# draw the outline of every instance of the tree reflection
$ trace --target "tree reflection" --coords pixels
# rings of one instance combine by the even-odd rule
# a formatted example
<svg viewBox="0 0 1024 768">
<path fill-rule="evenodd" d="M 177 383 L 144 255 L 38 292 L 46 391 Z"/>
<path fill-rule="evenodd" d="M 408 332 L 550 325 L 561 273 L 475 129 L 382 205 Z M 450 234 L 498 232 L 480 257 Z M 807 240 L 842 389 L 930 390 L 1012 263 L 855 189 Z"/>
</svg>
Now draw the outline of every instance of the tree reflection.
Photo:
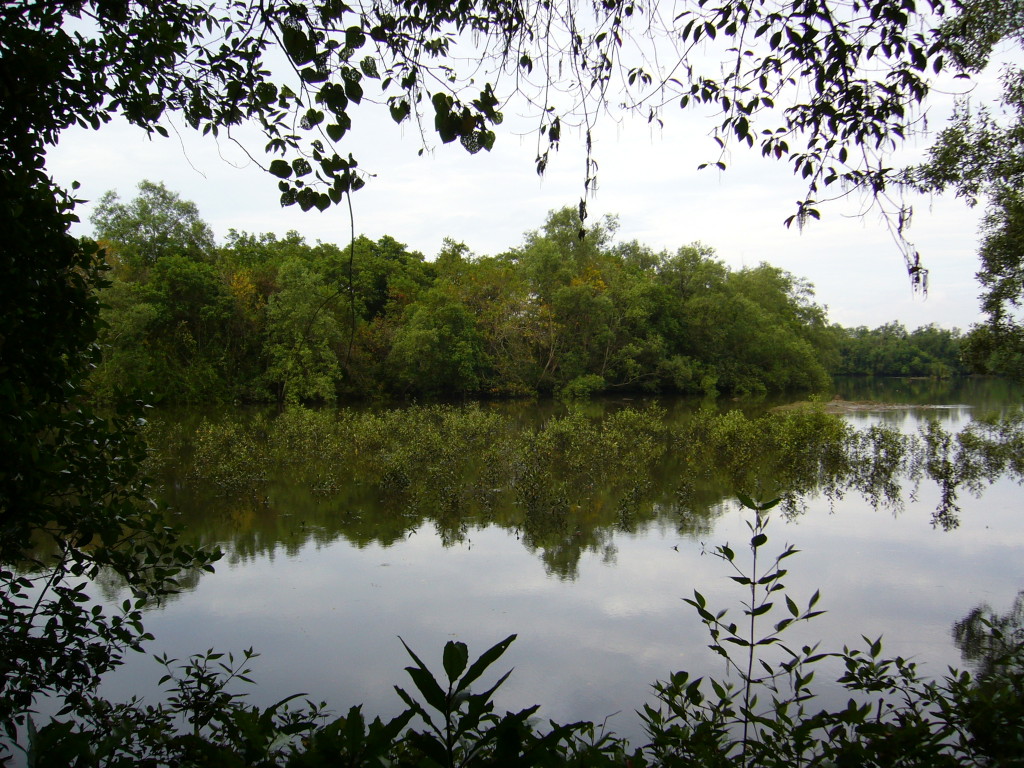
<svg viewBox="0 0 1024 768">
<path fill-rule="evenodd" d="M 379 411 L 316 411 L 294 407 L 274 419 L 225 418 L 196 425 L 191 442 L 174 431 L 175 455 L 160 458 L 166 499 L 196 543 L 221 543 L 230 562 L 299 551 L 308 541 L 323 545 L 343 538 L 356 546 L 396 544 L 420 526 L 433 525 L 445 547 L 463 543 L 473 530 L 494 525 L 516 533 L 549 574 L 574 580 L 583 554 L 612 552 L 616 535 L 638 533 L 653 525 L 670 526 L 685 536 L 704 536 L 738 492 L 761 498 L 782 497 L 784 512 L 791 517 L 803 514 L 811 497 L 831 503 L 855 492 L 871 505 L 897 511 L 926 484 L 935 484 L 939 498 L 931 522 L 946 531 L 960 525 L 960 497 L 978 493 L 1000 476 L 1024 477 L 1024 429 L 1020 415 L 975 422 L 955 434 L 931 420 L 913 435 L 877 423 L 862 430 L 816 406 L 757 417 L 707 409 L 671 415 L 659 407 L 571 410 L 539 420 L 522 419 L 495 409 L 431 406 Z"/>
<path fill-rule="evenodd" d="M 979 677 L 987 677 L 996 673 L 1009 661 L 1015 661 L 1018 665 L 1021 661 L 1019 649 L 1024 641 L 1024 589 L 1017 595 L 1007 613 L 997 614 L 988 604 L 981 604 L 952 626 L 952 636 L 964 660 L 973 665 Z"/>
</svg>

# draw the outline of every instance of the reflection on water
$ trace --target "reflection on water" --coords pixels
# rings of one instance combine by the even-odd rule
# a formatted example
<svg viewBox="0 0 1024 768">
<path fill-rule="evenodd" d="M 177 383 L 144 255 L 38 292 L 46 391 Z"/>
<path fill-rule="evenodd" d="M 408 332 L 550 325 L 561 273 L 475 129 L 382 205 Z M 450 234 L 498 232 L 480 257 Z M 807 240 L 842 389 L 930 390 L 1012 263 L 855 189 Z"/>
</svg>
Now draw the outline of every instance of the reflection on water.
<svg viewBox="0 0 1024 768">
<path fill-rule="evenodd" d="M 163 467 L 167 500 L 193 540 L 222 546 L 227 554 L 214 575 L 197 579 L 146 622 L 157 639 L 150 651 L 179 657 L 210 647 L 227 650 L 253 646 L 262 654 L 253 703 L 269 703 L 297 690 L 330 702 L 337 712 L 361 701 L 371 713 L 395 714 L 402 708 L 391 688 L 406 662 L 398 635 L 432 661 L 447 639 L 458 638 L 479 651 L 512 632 L 520 635 L 506 659 L 517 668 L 498 704 L 510 708 L 542 703 L 541 715 L 564 721 L 611 718 L 614 731 L 640 738 L 634 710 L 650 697 L 649 684 L 675 669 L 721 674 L 700 624 L 680 599 L 698 588 L 715 606 L 735 606 L 741 597 L 716 560 L 702 556 L 705 545 L 744 540 L 744 515 L 731 500 L 737 487 L 756 495 L 793 491 L 769 533 L 774 544 L 793 543 L 802 553 L 789 562 L 794 597 L 820 589 L 827 614 L 799 631 L 833 649 L 883 634 L 889 654 L 912 655 L 939 674 L 960 659 L 950 628 L 984 603 L 1005 612 L 1023 586 L 1024 519 L 1019 512 L 1019 466 L 1005 476 L 986 478 L 980 469 L 954 477 L 956 443 L 914 459 L 870 427 L 894 424 L 902 434 L 916 433 L 932 418 L 953 431 L 967 425 L 970 407 L 855 414 L 846 421 L 866 430 L 859 449 L 839 456 L 834 439 L 809 444 L 807 424 L 791 426 L 751 442 L 742 421 L 703 418 L 671 403 L 661 403 L 657 421 L 636 416 L 637 403 L 595 405 L 578 415 L 554 410 L 541 419 L 507 405 L 479 408 L 467 421 L 438 409 L 431 426 L 381 415 L 376 437 L 352 418 L 342 433 L 313 417 L 272 435 L 273 419 L 256 415 L 257 429 L 228 434 L 232 465 L 196 471 L 204 447 L 184 440 L 196 423 L 177 429 L 168 417 L 168 434 L 177 434 L 183 465 Z M 141 656 L 106 684 L 106 694 L 120 698 L 153 683 L 161 670 Z M 947 502 L 951 482 L 961 524 L 948 532 L 932 524 Z M 964 399 L 993 411 L 1008 402 L 975 387 Z M 287 447 L 305 447 L 305 459 L 288 459 Z M 891 392 L 877 397 L 888 402 L 906 402 Z M 862 393 L 843 389 L 846 399 L 867 399 Z M 895 468 L 919 471 L 917 481 Z"/>
<path fill-rule="evenodd" d="M 979 415 L 1001 411 L 1021 404 L 1023 391 L 1020 384 L 1009 380 L 974 376 L 951 379 L 873 377 L 837 377 L 834 383 L 835 393 L 847 400 L 856 401 L 860 400 L 913 405 L 929 405 L 966 406 Z"/>
<path fill-rule="evenodd" d="M 952 630 L 953 638 L 964 659 L 972 664 L 976 673 L 982 676 L 991 674 L 999 665 L 1007 663 L 1010 650 L 1018 646 L 1024 636 L 1024 589 L 1017 594 L 1010 607 L 1005 613 L 997 614 L 986 602 L 976 606 L 961 620 L 955 623 Z M 1019 664 L 1021 659 L 1012 659 Z"/>
</svg>

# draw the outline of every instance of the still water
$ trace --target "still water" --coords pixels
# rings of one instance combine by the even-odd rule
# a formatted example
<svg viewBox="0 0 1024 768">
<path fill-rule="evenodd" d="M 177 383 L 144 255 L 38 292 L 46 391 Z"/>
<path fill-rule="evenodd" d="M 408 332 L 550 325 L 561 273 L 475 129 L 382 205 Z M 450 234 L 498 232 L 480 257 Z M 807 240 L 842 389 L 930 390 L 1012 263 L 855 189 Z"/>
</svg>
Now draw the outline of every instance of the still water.
<svg viewBox="0 0 1024 768">
<path fill-rule="evenodd" d="M 394 715 L 403 709 L 393 684 L 409 688 L 400 636 L 435 670 L 445 641 L 458 638 L 478 653 L 511 633 L 519 636 L 498 666 L 516 668 L 497 700 L 500 708 L 515 709 L 541 703 L 540 715 L 561 722 L 590 719 L 640 744 L 644 738 L 635 710 L 652 699 L 650 684 L 676 670 L 724 676 L 723 665 L 708 649 L 705 629 L 682 599 L 700 589 L 712 606 L 738 612 L 742 594 L 723 564 L 703 551 L 723 542 L 745 551 L 747 513 L 725 493 L 702 509 L 700 520 L 681 520 L 679 507 L 653 500 L 638 524 L 605 526 L 581 520 L 568 530 L 585 541 L 564 561 L 497 514 L 460 520 L 457 526 L 412 516 L 399 525 L 371 507 L 357 488 L 312 497 L 307 489 L 279 484 L 268 497 L 197 496 L 187 476 L 171 475 L 166 490 L 187 529 L 226 552 L 215 573 L 194 579 L 185 591 L 149 614 L 145 627 L 157 637 L 146 651 L 180 658 L 211 648 L 236 652 L 251 646 L 262 655 L 254 662 L 250 702 L 265 705 L 299 691 L 341 713 L 360 702 L 368 714 Z M 823 650 L 839 650 L 882 635 L 887 655 L 911 656 L 935 676 L 964 663 L 952 639 L 952 627 L 981 604 L 1006 614 L 1024 585 L 1024 512 L 1018 483 L 1005 477 L 986 488 L 980 499 L 963 492 L 959 527 L 945 532 L 931 523 L 940 492 L 932 483 L 905 489 L 902 507 L 875 509 L 854 491 L 831 499 L 815 493 L 803 498 L 804 514 L 773 519 L 768 531 L 773 551 L 788 542 L 802 551 L 789 561 L 788 592 L 801 605 L 817 589 L 827 614 L 792 632 L 791 643 L 820 642 Z M 883 422 L 909 434 L 933 418 L 955 431 L 981 413 L 1020 405 L 1021 392 L 997 382 L 960 382 L 954 390 L 926 382 L 890 382 L 884 392 L 876 382 L 839 384 L 844 398 L 943 407 L 860 410 L 845 417 L 861 429 Z M 154 701 L 162 669 L 150 657 L 135 655 L 101 690 L 117 700 L 139 693 Z M 841 693 L 819 685 L 823 706 Z M 816 680 L 840 671 L 827 661 Z M 671 403 L 670 418 L 689 407 Z M 670 491 L 645 498 L 672 498 Z"/>
</svg>

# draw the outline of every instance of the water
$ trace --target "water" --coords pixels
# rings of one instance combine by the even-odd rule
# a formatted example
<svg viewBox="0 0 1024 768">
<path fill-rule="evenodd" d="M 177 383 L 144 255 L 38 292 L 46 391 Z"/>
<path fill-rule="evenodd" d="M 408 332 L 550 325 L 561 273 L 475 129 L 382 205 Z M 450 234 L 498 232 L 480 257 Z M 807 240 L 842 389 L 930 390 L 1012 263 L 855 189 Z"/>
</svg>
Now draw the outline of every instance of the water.
<svg viewBox="0 0 1024 768">
<path fill-rule="evenodd" d="M 239 651 L 252 645 L 261 655 L 254 665 L 250 701 L 265 705 L 299 691 L 341 713 L 358 702 L 371 714 L 392 715 L 404 709 L 392 686 L 412 687 L 402 670 L 408 661 L 399 636 L 438 672 L 443 643 L 456 638 L 478 653 L 511 633 L 519 636 L 496 670 L 516 667 L 498 699 L 500 708 L 515 709 L 541 703 L 540 716 L 558 721 L 593 720 L 641 744 L 644 736 L 635 710 L 652 699 L 650 684 L 676 670 L 723 676 L 723 665 L 707 648 L 706 630 L 682 599 L 699 589 L 713 606 L 738 611 L 742 594 L 724 564 L 703 552 L 726 541 L 742 552 L 749 515 L 725 496 L 702 512 L 701 520 L 680 521 L 678 508 L 651 511 L 629 532 L 604 523 L 608 510 L 577 510 L 580 547 L 573 548 L 571 527 L 559 552 L 524 545 L 523 531 L 497 514 L 460 521 L 458 536 L 426 519 L 385 520 L 383 533 L 373 533 L 373 508 L 351 488 L 332 501 L 278 488 L 270 505 L 258 499 L 206 499 L 182 518 L 198 538 L 221 543 L 228 553 L 214 574 L 194 579 L 187 590 L 148 615 L 146 628 L 157 637 L 146 650 L 179 658 L 211 648 Z M 1024 584 L 1024 523 L 1019 485 L 1004 477 L 987 489 L 980 500 L 963 493 L 960 527 L 946 532 L 931 525 L 939 490 L 925 483 L 899 511 L 873 508 L 858 495 L 805 498 L 806 512 L 790 521 L 777 517 L 768 528 L 773 552 L 788 541 L 802 551 L 789 563 L 788 592 L 801 605 L 818 588 L 827 614 L 794 631 L 792 643 L 821 641 L 823 650 L 862 645 L 861 636 L 882 637 L 887 654 L 913 657 L 935 676 L 963 663 L 950 629 L 981 603 L 1006 613 Z M 972 389 L 928 395 L 945 409 L 858 412 L 848 417 L 859 427 L 885 421 L 909 433 L 937 416 L 948 430 L 965 425 L 974 412 L 1020 402 L 1018 390 L 993 393 L 975 385 Z M 158 697 L 156 682 L 163 671 L 151 658 L 136 655 L 103 685 L 104 695 L 119 700 L 141 692 L 151 701 Z M 900 390 L 870 393 L 877 399 L 900 403 Z M 841 692 L 819 686 L 824 706 Z M 833 662 L 825 662 L 817 680 L 839 671 Z M 864 395 L 840 384 L 840 393 L 853 400 Z M 920 400 L 911 384 L 902 402 Z"/>
</svg>

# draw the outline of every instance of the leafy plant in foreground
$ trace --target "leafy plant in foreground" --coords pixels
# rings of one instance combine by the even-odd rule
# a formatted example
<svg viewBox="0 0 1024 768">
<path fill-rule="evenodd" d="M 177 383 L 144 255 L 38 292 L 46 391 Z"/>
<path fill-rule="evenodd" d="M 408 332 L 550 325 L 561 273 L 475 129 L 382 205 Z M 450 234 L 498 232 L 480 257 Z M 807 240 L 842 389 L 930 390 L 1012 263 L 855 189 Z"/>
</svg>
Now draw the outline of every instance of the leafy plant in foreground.
<svg viewBox="0 0 1024 768">
<path fill-rule="evenodd" d="M 247 707 L 229 687 L 235 681 L 250 682 L 248 664 L 254 654 L 245 651 L 240 661 L 209 651 L 181 663 L 161 657 L 170 694 L 164 704 L 144 707 L 138 700 L 116 705 L 91 695 L 76 709 L 74 720 L 54 720 L 28 733 L 30 765 L 213 767 L 310 768 L 317 766 L 476 768 L 486 766 L 583 766 L 769 768 L 808 766 L 1003 768 L 1024 765 L 1024 632 L 1009 619 L 970 614 L 972 646 L 984 650 L 985 664 L 977 675 L 951 670 L 939 680 L 923 677 L 913 659 L 883 657 L 881 640 L 865 638 L 866 648 L 827 653 L 789 641 L 791 629 L 819 615 L 817 591 L 803 608 L 785 592 L 786 563 L 798 550 L 787 545 L 776 555 L 768 555 L 768 513 L 779 501 L 760 503 L 741 496 L 741 503 L 755 514 L 749 522 L 749 565 L 726 543 L 710 551 L 733 571 L 730 577 L 742 590 L 742 619 L 732 621 L 727 610 L 715 611 L 699 591 L 687 599 L 709 631 L 711 648 L 725 660 L 729 679 L 704 679 L 680 671 L 654 686 L 658 703 L 642 708 L 650 742 L 633 752 L 625 741 L 599 731 L 592 723 L 550 724 L 547 733 L 539 730 L 535 718 L 539 706 L 498 715 L 494 698 L 510 671 L 478 694 L 471 689 L 511 645 L 516 635 L 503 639 L 471 663 L 466 644 L 449 641 L 443 651 L 443 677 L 436 676 L 406 644 L 412 663 L 406 670 L 415 686 L 414 693 L 395 687 L 407 710 L 389 721 L 368 721 L 358 706 L 328 723 L 324 704 L 292 707 L 293 695 L 267 708 Z M 828 657 L 845 666 L 835 683 L 850 695 L 845 705 L 832 709 L 814 707 L 815 666 Z"/>
<path fill-rule="evenodd" d="M 790 768 L 794 766 L 921 766 L 1024 766 L 1024 636 L 987 622 L 980 630 L 999 651 L 997 663 L 977 677 L 952 669 L 940 680 L 925 678 L 911 659 L 882 657 L 882 640 L 865 638 L 866 649 L 844 648 L 841 653 L 820 652 L 817 645 L 790 646 L 782 637 L 797 624 L 819 616 L 817 591 L 803 609 L 785 593 L 783 561 L 798 552 L 787 545 L 765 570 L 760 567 L 767 542 L 768 513 L 779 501 L 759 503 L 741 495 L 740 503 L 756 515 L 747 525 L 751 533 L 749 571 L 739 567 L 736 553 L 727 544 L 715 547 L 712 554 L 727 563 L 736 574 L 730 577 L 746 591 L 741 622 L 730 621 L 727 610 L 714 611 L 700 592 L 687 599 L 709 631 L 711 649 L 724 658 L 731 680 L 693 679 L 684 671 L 654 685 L 660 706 L 645 705 L 642 715 L 651 739 L 645 754 L 656 766 Z M 845 706 L 834 710 L 812 708 L 814 666 L 828 657 L 840 659 L 846 670 L 835 682 L 851 695 Z M 787 615 L 763 631 L 760 623 L 784 605 Z"/>
<path fill-rule="evenodd" d="M 544 734 L 537 733 L 531 722 L 540 705 L 499 716 L 494 713 L 493 695 L 511 674 L 511 669 L 487 690 L 474 695 L 470 687 L 510 646 L 517 635 L 511 635 L 486 651 L 470 665 L 465 643 L 450 641 L 444 647 L 443 661 L 447 682 L 441 684 L 414 652 L 402 641 L 415 665 L 405 668 L 429 708 L 439 716 L 437 723 L 426 708 L 397 685 L 396 690 L 411 712 L 419 716 L 427 726 L 427 731 L 409 731 L 405 739 L 406 757 L 420 755 L 409 764 L 450 768 L 476 766 L 543 766 L 622 764 L 615 760 L 623 744 L 609 736 L 602 736 L 595 741 L 593 723 L 561 725 L 551 722 L 551 730 Z M 583 733 L 591 738 L 582 740 Z"/>
<path fill-rule="evenodd" d="M 740 683 L 709 681 L 713 696 L 704 693 L 703 679 L 691 680 L 686 672 L 673 673 L 668 681 L 655 684 L 655 691 L 664 708 L 645 705 L 642 715 L 652 739 L 651 752 L 657 763 L 667 765 L 796 765 L 805 750 L 804 735 L 796 733 L 794 726 L 806 716 L 805 703 L 813 697 L 809 687 L 815 673 L 808 668 L 828 655 L 818 652 L 816 645 L 792 648 L 783 641 L 782 634 L 796 623 L 808 621 L 823 612 L 814 609 L 820 595 L 816 591 L 803 609 L 784 592 L 785 560 L 799 551 L 787 545 L 766 569 L 761 567 L 762 549 L 767 545 L 767 512 L 779 504 L 779 498 L 762 504 L 741 495 L 742 505 L 755 511 L 755 520 L 746 522 L 750 532 L 751 565 L 748 574 L 738 565 L 735 551 L 725 543 L 711 551 L 736 573 L 730 578 L 749 593 L 742 603 L 744 619 L 740 622 L 730 621 L 727 609 L 712 613 L 704 596 L 698 591 L 684 601 L 694 608 L 709 631 L 711 649 L 725 660 L 728 672 L 735 673 Z M 758 621 L 784 604 L 787 615 L 762 634 Z M 771 699 L 765 707 L 764 695 Z"/>
</svg>

